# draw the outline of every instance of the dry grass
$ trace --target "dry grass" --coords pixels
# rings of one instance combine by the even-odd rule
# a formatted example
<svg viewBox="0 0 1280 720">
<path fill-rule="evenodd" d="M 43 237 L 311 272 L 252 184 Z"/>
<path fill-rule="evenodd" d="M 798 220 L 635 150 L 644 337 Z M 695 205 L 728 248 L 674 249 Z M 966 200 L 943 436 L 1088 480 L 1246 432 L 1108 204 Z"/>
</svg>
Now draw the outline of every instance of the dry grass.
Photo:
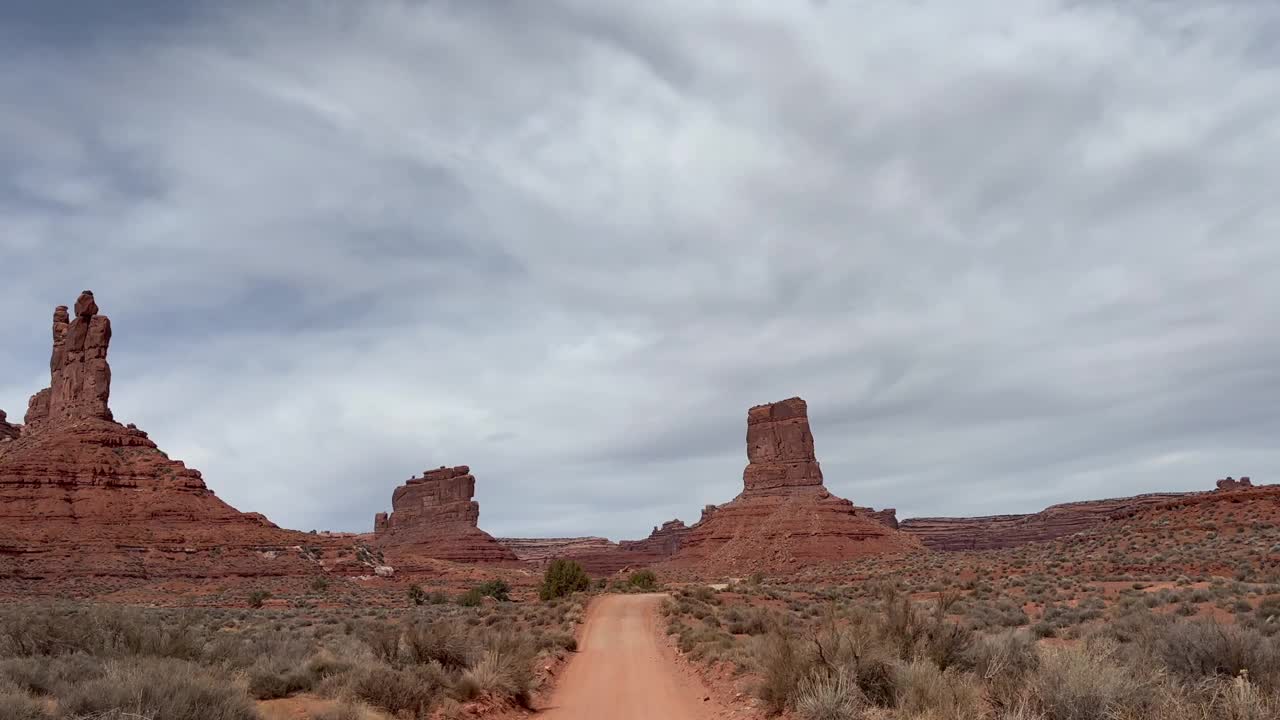
<svg viewBox="0 0 1280 720">
<path fill-rule="evenodd" d="M 1251 626 L 1154 612 L 1141 603 L 1118 603 L 1101 610 L 1108 623 L 1071 619 L 1061 633 L 1077 639 L 1037 642 L 1030 628 L 981 630 L 968 620 L 980 602 L 998 601 L 994 589 L 975 584 L 963 600 L 945 585 L 911 595 L 896 586 L 865 583 L 855 587 L 739 586 L 717 594 L 689 587 L 664 605 L 669 630 L 687 655 L 712 662 L 747 655 L 744 671 L 751 673 L 764 708 L 773 714 L 792 710 L 801 718 L 875 718 L 905 720 L 932 718 L 990 718 L 1003 720 L 1206 720 L 1210 718 L 1277 718 L 1280 689 L 1280 636 L 1255 632 Z M 1208 589 L 1188 586 L 1187 590 L 1229 600 L 1248 585 L 1219 584 Z M 729 632 L 747 616 L 756 616 L 765 633 Z M 1070 587 L 1087 598 L 1100 596 L 1096 585 L 1075 581 Z M 1047 578 L 1034 582 L 1057 586 Z"/>
<path fill-rule="evenodd" d="M 175 610 L 70 604 L 0 606 L 0 718 L 55 720 L 120 715 L 198 720 L 250 720 L 258 717 L 254 701 L 310 692 L 342 701 L 331 712 L 335 718 L 368 716 L 367 707 L 389 713 L 423 716 L 445 703 L 481 697 L 527 705 L 536 683 L 533 668 L 540 658 L 559 655 L 576 646 L 572 630 L 583 614 L 578 601 L 563 600 L 550 603 L 486 603 L 473 609 L 454 605 L 413 607 L 396 612 Z"/>
</svg>

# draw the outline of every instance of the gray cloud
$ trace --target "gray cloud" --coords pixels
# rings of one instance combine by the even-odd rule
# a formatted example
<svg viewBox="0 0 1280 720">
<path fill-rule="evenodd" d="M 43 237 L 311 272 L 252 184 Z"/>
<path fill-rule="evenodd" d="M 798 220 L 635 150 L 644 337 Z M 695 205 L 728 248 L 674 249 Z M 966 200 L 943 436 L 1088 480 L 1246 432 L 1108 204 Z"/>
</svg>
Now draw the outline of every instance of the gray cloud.
<svg viewBox="0 0 1280 720">
<path fill-rule="evenodd" d="M 427 467 L 467 462 L 478 475 L 483 526 L 499 534 L 640 536 L 659 521 L 729 499 L 740 487 L 746 407 L 798 394 L 808 398 L 828 486 L 861 504 L 898 507 L 901 516 L 1028 511 L 1062 500 L 1202 487 L 1224 474 L 1278 475 L 1280 348 L 1271 325 L 1280 300 L 1276 153 L 1280 150 L 1280 66 L 1269 46 L 1280 12 L 1262 3 L 1028 2 L 921 3 L 604 3 L 563 0 L 541 3 L 192 4 L 115 14 L 4 9 L 0 93 L 14 101 L 0 109 L 0 285 L 5 288 L 0 406 L 17 416 L 45 378 L 50 310 L 90 286 L 115 324 L 113 408 L 195 467 L 228 502 L 296 528 L 367 529 L 396 484 Z"/>
</svg>

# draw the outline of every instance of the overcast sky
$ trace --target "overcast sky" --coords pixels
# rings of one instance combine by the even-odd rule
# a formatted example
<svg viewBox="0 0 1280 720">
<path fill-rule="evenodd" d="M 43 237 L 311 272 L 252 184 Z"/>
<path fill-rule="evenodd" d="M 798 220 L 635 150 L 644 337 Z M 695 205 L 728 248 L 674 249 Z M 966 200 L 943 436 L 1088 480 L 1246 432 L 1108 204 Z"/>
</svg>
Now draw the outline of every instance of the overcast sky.
<svg viewBox="0 0 1280 720">
<path fill-rule="evenodd" d="M 672 516 L 694 521 L 702 504 L 728 501 L 741 487 L 747 407 L 796 395 L 807 398 L 827 487 L 861 505 L 898 507 L 900 517 L 1033 511 L 1059 501 L 1203 487 L 1226 475 L 1280 478 L 1280 3 L 1002 0 L 747 2 L 543 0 L 532 2 L 3 3 L 0 8 L 0 407 L 20 419 L 29 395 L 47 384 L 51 310 L 89 287 L 114 323 L 112 409 L 194 468 L 224 500 L 293 528 L 367 531 L 397 485 L 426 468 L 468 463 L 476 475 L 482 527 L 498 535 L 637 537 Z"/>
</svg>

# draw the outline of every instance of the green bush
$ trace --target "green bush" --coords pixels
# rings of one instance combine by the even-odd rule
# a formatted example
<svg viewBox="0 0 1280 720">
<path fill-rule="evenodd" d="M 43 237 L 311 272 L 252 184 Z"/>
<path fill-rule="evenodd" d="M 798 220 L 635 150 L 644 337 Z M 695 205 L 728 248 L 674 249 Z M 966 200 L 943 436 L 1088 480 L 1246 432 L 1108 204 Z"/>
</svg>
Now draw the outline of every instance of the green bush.
<svg viewBox="0 0 1280 720">
<path fill-rule="evenodd" d="M 481 595 L 491 597 L 498 601 L 505 602 L 510 600 L 510 586 L 504 581 L 500 579 L 496 579 L 485 582 L 475 588 Z"/>
<path fill-rule="evenodd" d="M 410 587 L 408 591 L 408 598 L 411 603 L 419 606 L 425 604 L 428 599 L 428 595 L 420 586 L 415 584 Z"/>
<path fill-rule="evenodd" d="M 591 584 L 590 580 L 583 568 L 576 562 L 570 560 L 558 559 L 552 562 L 545 572 L 543 581 L 539 591 L 540 599 L 544 601 L 567 596 L 575 592 L 584 591 L 590 588 Z"/>
<path fill-rule="evenodd" d="M 259 608 L 263 607 L 265 601 L 271 597 L 271 593 L 264 590 L 255 590 L 250 593 L 248 600 L 248 603 L 251 608 Z"/>
<path fill-rule="evenodd" d="M 656 590 L 658 586 L 656 575 L 652 570 L 645 569 L 634 572 L 630 576 L 628 582 L 631 587 L 641 590 L 648 591 Z"/>
<path fill-rule="evenodd" d="M 482 604 L 482 598 L 485 596 L 480 592 L 479 588 L 473 588 L 459 595 L 455 600 L 456 604 L 463 607 L 476 607 Z"/>
</svg>

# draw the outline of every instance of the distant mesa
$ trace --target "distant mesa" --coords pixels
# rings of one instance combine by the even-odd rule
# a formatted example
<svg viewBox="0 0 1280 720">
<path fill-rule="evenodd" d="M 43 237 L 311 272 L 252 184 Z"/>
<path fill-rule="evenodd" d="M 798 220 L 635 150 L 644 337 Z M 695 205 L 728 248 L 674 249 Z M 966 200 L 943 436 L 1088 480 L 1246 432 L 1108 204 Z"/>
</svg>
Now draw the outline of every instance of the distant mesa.
<svg viewBox="0 0 1280 720">
<path fill-rule="evenodd" d="M 517 554 L 478 527 L 479 505 L 474 499 L 476 479 L 467 465 L 425 471 L 422 476 L 411 478 L 393 492 L 391 514 L 379 513 L 374 517 L 375 544 L 397 554 L 411 565 L 414 558 L 430 558 L 463 562 L 515 562 Z"/>
<path fill-rule="evenodd" d="M 1131 516 L 1140 511 L 1163 506 L 1207 494 L 1200 491 L 1187 492 L 1153 493 L 1127 497 L 1072 502 L 1054 505 L 1035 513 L 969 517 L 935 517 L 913 518 L 902 521 L 899 526 L 903 531 L 918 537 L 931 549 L 949 551 L 980 551 L 1015 547 L 1029 543 L 1048 541 L 1097 528 L 1112 520 Z M 1216 482 L 1216 492 L 1231 492 L 1254 488 L 1249 477 L 1237 479 L 1228 477 Z"/>
<path fill-rule="evenodd" d="M 743 474 L 743 490 L 733 501 L 704 509 L 703 519 L 685 532 L 671 561 L 676 567 L 694 567 L 714 571 L 747 572 L 758 569 L 795 567 L 804 564 L 827 563 L 877 554 L 917 552 L 924 549 L 919 540 L 895 529 L 896 517 L 892 510 L 878 512 L 835 496 L 825 488 L 822 471 L 817 460 L 805 401 L 797 397 L 750 408 L 747 415 L 747 464 Z"/>
</svg>

